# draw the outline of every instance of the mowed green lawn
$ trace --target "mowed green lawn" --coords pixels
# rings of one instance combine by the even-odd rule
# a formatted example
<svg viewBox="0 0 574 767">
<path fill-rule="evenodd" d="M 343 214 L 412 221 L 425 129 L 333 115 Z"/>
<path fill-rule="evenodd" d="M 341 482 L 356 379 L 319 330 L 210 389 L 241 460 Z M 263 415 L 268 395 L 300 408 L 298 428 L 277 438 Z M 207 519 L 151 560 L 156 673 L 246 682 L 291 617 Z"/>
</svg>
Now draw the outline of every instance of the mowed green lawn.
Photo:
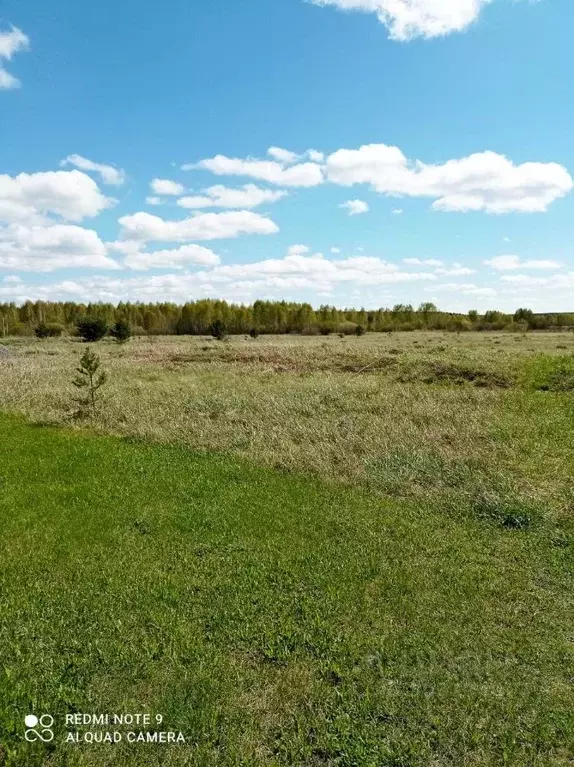
<svg viewBox="0 0 574 767">
<path fill-rule="evenodd" d="M 28 425 L 13 417 L 0 416 L 0 764 L 11 767 L 45 765 L 211 765 L 253 767 L 276 765 L 391 767 L 572 765 L 574 734 L 572 552 L 567 529 L 545 520 L 525 531 L 413 504 L 248 464 L 237 457 L 189 453 L 188 449 Z M 73 712 L 162 714 L 165 729 L 184 732 L 186 745 L 64 745 L 64 715 Z M 24 714 L 53 714 L 56 736 L 50 745 L 24 742 Z"/>
</svg>

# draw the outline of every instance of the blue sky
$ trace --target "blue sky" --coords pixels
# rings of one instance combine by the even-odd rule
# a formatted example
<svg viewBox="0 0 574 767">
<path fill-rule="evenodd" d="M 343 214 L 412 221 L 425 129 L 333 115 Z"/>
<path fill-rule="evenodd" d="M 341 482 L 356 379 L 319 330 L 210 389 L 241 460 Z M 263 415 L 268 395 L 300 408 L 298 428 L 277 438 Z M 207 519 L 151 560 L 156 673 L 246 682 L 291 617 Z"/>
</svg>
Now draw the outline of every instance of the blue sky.
<svg viewBox="0 0 574 767">
<path fill-rule="evenodd" d="M 570 32 L 574 18 L 572 0 L 298 0 L 122 1 L 87 4 L 61 0 L 0 0 L 0 301 L 33 298 L 80 300 L 184 300 L 215 296 L 245 303 L 263 297 L 371 307 L 432 300 L 447 310 L 527 307 L 542 311 L 571 310 L 574 281 L 573 236 L 574 104 Z"/>
</svg>

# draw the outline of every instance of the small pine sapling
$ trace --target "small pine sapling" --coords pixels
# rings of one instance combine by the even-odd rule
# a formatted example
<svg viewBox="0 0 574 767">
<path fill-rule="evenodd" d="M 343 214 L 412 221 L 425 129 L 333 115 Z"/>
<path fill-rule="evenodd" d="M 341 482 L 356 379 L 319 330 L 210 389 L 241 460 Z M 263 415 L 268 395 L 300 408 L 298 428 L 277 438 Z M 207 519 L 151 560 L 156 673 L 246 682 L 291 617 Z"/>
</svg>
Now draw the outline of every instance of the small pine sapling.
<svg viewBox="0 0 574 767">
<path fill-rule="evenodd" d="M 60 337 L 62 334 L 64 329 L 63 326 L 56 323 L 46 323 L 42 321 L 35 327 L 34 332 L 37 338 L 42 339 Z"/>
<path fill-rule="evenodd" d="M 86 342 L 96 342 L 102 339 L 108 332 L 108 326 L 105 320 L 98 318 L 92 318 L 88 317 L 78 321 L 76 325 L 78 335 Z"/>
<path fill-rule="evenodd" d="M 221 319 L 216 319 L 211 325 L 209 329 L 210 334 L 216 339 L 222 341 L 226 338 L 226 329 L 224 324 Z"/>
<path fill-rule="evenodd" d="M 84 392 L 84 396 L 76 399 L 80 406 L 79 415 L 83 414 L 87 411 L 95 415 L 97 398 L 96 393 L 105 383 L 107 379 L 106 373 L 100 370 L 101 363 L 99 357 L 92 351 L 91 347 L 87 347 L 80 360 L 79 367 L 76 369 L 77 373 L 76 377 L 72 380 L 73 385 Z"/>
<path fill-rule="evenodd" d="M 38 339 L 45 339 L 50 336 L 50 332 L 47 324 L 42 321 L 35 327 L 34 332 Z"/>
<path fill-rule="evenodd" d="M 131 327 L 127 322 L 123 320 L 118 320 L 114 325 L 109 331 L 109 335 L 113 337 L 118 344 L 122 344 L 126 342 L 131 338 L 132 334 Z"/>
</svg>

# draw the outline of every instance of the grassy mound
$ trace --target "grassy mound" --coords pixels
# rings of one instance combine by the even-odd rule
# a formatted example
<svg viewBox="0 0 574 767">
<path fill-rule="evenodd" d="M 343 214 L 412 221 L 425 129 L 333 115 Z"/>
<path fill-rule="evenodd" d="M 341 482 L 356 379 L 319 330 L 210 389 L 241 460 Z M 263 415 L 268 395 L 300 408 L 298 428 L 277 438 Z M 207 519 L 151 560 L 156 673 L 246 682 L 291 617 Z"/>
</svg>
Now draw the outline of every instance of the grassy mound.
<svg viewBox="0 0 574 767">
<path fill-rule="evenodd" d="M 510 388 L 513 384 L 512 378 L 508 375 L 498 372 L 484 369 L 467 364 L 459 364 L 433 360 L 422 363 L 399 376 L 399 380 L 403 382 L 419 381 L 428 384 L 443 383 L 461 385 L 467 383 L 486 388 Z"/>
</svg>

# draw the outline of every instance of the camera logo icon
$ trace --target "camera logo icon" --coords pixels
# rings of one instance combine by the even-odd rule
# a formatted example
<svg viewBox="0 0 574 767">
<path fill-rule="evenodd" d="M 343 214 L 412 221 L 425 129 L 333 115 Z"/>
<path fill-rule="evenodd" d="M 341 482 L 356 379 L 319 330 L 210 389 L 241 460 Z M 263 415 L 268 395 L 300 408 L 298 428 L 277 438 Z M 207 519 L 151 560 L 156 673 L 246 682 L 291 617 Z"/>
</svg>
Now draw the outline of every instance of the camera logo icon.
<svg viewBox="0 0 574 767">
<path fill-rule="evenodd" d="M 48 743 L 54 739 L 54 733 L 52 728 L 54 723 L 54 719 L 51 715 L 45 714 L 38 718 L 36 715 L 30 714 L 25 717 L 24 721 L 26 726 L 25 737 L 26 741 L 30 742 L 34 742 L 39 740 Z"/>
</svg>

